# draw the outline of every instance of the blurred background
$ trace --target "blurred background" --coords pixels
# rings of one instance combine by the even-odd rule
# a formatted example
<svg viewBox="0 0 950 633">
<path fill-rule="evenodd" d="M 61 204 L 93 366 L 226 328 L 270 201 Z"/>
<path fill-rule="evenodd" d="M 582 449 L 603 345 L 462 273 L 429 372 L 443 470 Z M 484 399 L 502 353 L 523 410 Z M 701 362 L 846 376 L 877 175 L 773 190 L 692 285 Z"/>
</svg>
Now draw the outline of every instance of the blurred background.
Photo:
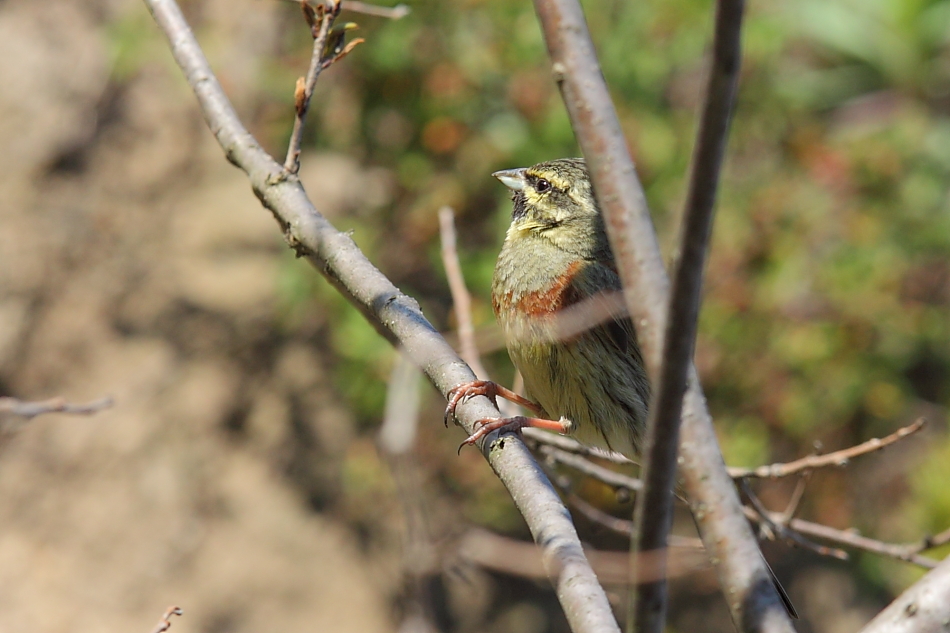
<svg viewBox="0 0 950 633">
<path fill-rule="evenodd" d="M 565 632 L 566 624 L 546 580 L 484 569 L 463 554 L 475 527 L 520 542 L 530 539 L 509 498 L 476 450 L 454 452 L 463 433 L 442 428 L 440 395 L 420 382 L 420 428 L 410 460 L 387 460 L 377 445 L 395 353 L 309 265 L 294 258 L 242 175 L 224 160 L 145 6 L 136 0 L 3 0 L 0 17 L 0 394 L 35 400 L 58 395 L 80 403 L 111 393 L 115 407 L 89 418 L 49 415 L 29 422 L 0 418 L 0 631 L 149 631 L 169 603 L 185 608 L 174 631 L 425 631 L 420 612 L 443 631 Z M 697 360 L 728 464 L 754 466 L 848 446 L 927 416 L 925 431 L 883 452 L 811 476 L 799 516 L 888 541 L 907 542 L 950 526 L 950 450 L 946 416 L 950 384 L 950 0 L 750 0 L 743 72 L 708 271 Z M 532 4 L 505 0 L 418 0 L 400 21 L 343 13 L 367 40 L 319 81 L 305 140 L 300 177 L 319 210 L 352 236 L 380 269 L 417 300 L 436 327 L 451 331 L 456 321 L 439 255 L 438 208 L 450 204 L 457 212 L 460 254 L 479 329 L 491 326 L 490 276 L 511 208 L 492 171 L 579 153 L 549 70 Z M 584 6 L 668 258 L 677 225 L 711 32 L 712 2 L 589 0 Z M 184 9 L 239 114 L 267 150 L 282 160 L 292 124 L 294 81 L 307 70 L 311 38 L 297 5 L 279 0 L 188 0 Z M 803 617 L 799 631 L 854 632 L 923 572 L 911 566 L 857 551 L 844 563 L 775 543 L 764 549 Z M 674 580 L 670 631 L 732 630 L 713 573 L 703 570 Z M 600 484 L 575 478 L 577 494 L 615 516 L 630 516 L 631 501 Z M 796 481 L 755 484 L 769 509 L 783 510 Z M 581 538 L 598 548 L 624 550 L 623 540 L 580 520 Z M 509 385 L 513 372 L 504 350 L 485 350 L 491 376 Z"/>
</svg>

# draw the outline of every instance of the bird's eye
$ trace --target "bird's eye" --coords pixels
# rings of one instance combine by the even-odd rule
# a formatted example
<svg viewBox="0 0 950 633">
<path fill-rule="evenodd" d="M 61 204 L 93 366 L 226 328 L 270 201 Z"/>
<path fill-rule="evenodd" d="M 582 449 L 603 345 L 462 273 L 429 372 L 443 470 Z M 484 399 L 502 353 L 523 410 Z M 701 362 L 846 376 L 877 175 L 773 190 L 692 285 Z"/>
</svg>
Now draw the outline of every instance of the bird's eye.
<svg viewBox="0 0 950 633">
<path fill-rule="evenodd" d="M 552 185 L 548 180 L 544 179 L 539 179 L 535 185 L 535 190 L 539 193 L 543 193 L 551 189 Z"/>
</svg>

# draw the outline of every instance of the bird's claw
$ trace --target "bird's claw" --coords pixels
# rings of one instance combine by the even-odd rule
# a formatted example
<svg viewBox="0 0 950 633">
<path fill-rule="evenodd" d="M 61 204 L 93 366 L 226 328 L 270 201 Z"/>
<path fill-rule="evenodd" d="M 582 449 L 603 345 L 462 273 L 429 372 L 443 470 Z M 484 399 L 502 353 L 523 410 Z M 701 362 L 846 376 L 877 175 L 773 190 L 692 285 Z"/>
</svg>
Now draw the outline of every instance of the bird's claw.
<svg viewBox="0 0 950 633">
<path fill-rule="evenodd" d="M 517 433 L 525 426 L 530 426 L 529 418 L 521 416 L 517 416 L 506 418 L 487 418 L 476 421 L 474 432 L 459 445 L 458 452 L 460 455 L 462 448 L 469 445 L 473 445 L 479 440 L 489 434 L 497 430 L 502 430 L 506 432 Z"/>
<path fill-rule="evenodd" d="M 456 409 L 462 400 L 472 397 L 480 395 L 488 397 L 497 408 L 497 401 L 496 399 L 498 391 L 496 383 L 490 381 L 476 380 L 468 383 L 464 383 L 452 389 L 448 394 L 448 403 L 444 413 L 444 424 L 448 428 L 449 418 L 455 416 Z"/>
</svg>

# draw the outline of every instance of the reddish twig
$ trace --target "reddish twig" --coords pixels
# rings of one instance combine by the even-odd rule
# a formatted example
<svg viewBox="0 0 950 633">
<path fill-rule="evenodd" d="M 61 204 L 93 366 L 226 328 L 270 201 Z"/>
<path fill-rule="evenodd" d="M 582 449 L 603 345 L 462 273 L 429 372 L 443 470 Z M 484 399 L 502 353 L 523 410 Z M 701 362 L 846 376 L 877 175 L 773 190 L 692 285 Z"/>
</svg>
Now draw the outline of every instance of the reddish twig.
<svg viewBox="0 0 950 633">
<path fill-rule="evenodd" d="M 791 462 L 760 466 L 752 469 L 730 468 L 729 473 L 734 479 L 745 478 L 779 478 L 823 467 L 843 467 L 853 458 L 880 450 L 919 431 L 925 426 L 926 422 L 925 418 L 920 418 L 913 423 L 883 438 L 874 438 L 860 444 L 845 449 L 822 455 L 811 455 Z"/>
<path fill-rule="evenodd" d="M 310 102 L 319 76 L 323 70 L 345 54 L 344 52 L 327 54 L 327 42 L 330 31 L 341 10 L 341 0 L 330 0 L 329 4 L 320 3 L 313 6 L 303 3 L 304 11 L 314 39 L 311 60 L 306 77 L 298 78 L 295 90 L 295 118 L 284 166 L 286 172 L 294 174 L 299 170 L 299 157 L 302 143 L 303 129 Z M 346 46 L 355 45 L 355 41 Z"/>
<path fill-rule="evenodd" d="M 174 615 L 179 616 L 183 616 L 183 611 L 180 607 L 174 606 L 170 606 L 165 612 L 158 624 L 153 628 L 152 633 L 162 633 L 171 627 L 170 617 Z"/>
<path fill-rule="evenodd" d="M 0 402 L 0 413 L 6 413 L 30 419 L 42 414 L 53 413 L 61 413 L 83 415 L 90 415 L 112 406 L 114 402 L 111 397 L 106 397 L 84 404 L 72 404 L 60 397 L 49 399 L 44 401 L 26 402 L 10 397 L 1 397 Z"/>
<path fill-rule="evenodd" d="M 457 248 L 457 239 L 453 210 L 448 206 L 440 208 L 439 215 L 442 259 L 454 305 L 461 356 L 469 365 L 479 379 L 488 379 L 488 375 L 481 362 L 475 339 L 471 313 L 471 296 L 466 286 L 459 259 Z"/>
</svg>

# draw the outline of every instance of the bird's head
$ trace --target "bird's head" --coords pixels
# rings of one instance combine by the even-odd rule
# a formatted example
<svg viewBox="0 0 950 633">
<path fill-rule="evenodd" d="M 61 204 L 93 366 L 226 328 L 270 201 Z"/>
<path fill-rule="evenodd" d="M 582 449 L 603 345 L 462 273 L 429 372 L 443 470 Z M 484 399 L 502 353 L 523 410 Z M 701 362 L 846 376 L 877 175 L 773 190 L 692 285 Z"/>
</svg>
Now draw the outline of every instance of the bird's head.
<svg viewBox="0 0 950 633">
<path fill-rule="evenodd" d="M 580 158 L 564 158 L 537 164 L 531 167 L 499 171 L 492 174 L 511 190 L 514 204 L 511 224 L 507 237 L 510 242 L 530 238 L 539 238 L 549 241 L 559 248 L 587 258 L 607 246 L 603 224 L 584 161 Z"/>
</svg>

